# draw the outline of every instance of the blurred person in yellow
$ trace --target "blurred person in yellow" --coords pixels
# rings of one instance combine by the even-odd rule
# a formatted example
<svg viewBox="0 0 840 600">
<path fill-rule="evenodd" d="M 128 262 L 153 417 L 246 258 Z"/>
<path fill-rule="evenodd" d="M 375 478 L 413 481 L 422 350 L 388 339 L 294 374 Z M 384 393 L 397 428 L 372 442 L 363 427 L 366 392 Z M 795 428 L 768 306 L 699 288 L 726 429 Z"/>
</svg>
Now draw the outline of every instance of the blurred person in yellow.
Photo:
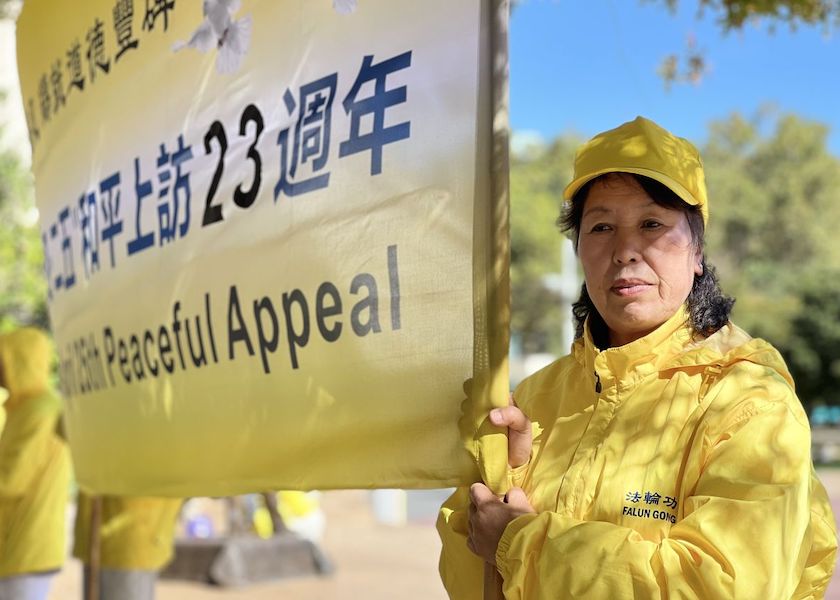
<svg viewBox="0 0 840 600">
<path fill-rule="evenodd" d="M 326 525 L 325 515 L 320 506 L 320 492 L 316 491 L 302 492 L 304 491 L 278 491 L 274 495 L 277 513 L 280 519 L 280 523 L 275 523 L 272 517 L 270 508 L 266 505 L 269 498 L 267 493 L 263 495 L 264 502 L 253 510 L 252 518 L 254 531 L 263 539 L 267 539 L 284 530 L 288 530 L 302 538 L 317 544 L 321 543 Z M 282 523 L 282 529 L 278 530 Z"/>
<path fill-rule="evenodd" d="M 46 600 L 52 577 L 62 566 L 65 558 L 65 512 L 69 490 L 70 462 L 65 443 L 57 433 L 62 407 L 60 398 L 50 387 L 48 381 L 53 354 L 51 345 L 45 333 L 33 328 L 23 328 L 0 336 L 0 386 L 9 392 L 5 404 L 6 422 L 0 438 L 0 600 Z"/>
<path fill-rule="evenodd" d="M 834 568 L 837 544 L 834 521 L 825 490 L 816 477 L 811 460 L 809 424 L 781 355 L 768 343 L 751 337 L 729 320 L 733 299 L 724 296 L 703 251 L 708 205 L 701 157 L 693 145 L 641 117 L 594 137 L 577 151 L 573 180 L 565 190 L 566 209 L 559 223 L 571 236 L 584 272 L 585 285 L 573 311 L 578 331 L 570 353 L 525 380 L 515 389 L 510 406 L 489 413 L 491 423 L 507 429 L 510 489 L 501 499 L 480 482 L 456 491 L 443 506 L 437 523 L 443 544 L 439 569 L 451 598 L 482 598 L 483 564 L 492 563 L 501 575 L 506 599 L 735 598 L 739 600 L 759 599 L 822 598 Z"/>
<path fill-rule="evenodd" d="M 99 537 L 100 575 L 98 585 L 100 600 L 154 600 L 158 572 L 172 559 L 176 523 L 182 503 L 182 499 L 172 498 L 103 496 L 101 500 L 101 523 Z M 84 581 L 84 593 L 86 598 L 89 584 L 90 532 L 93 501 L 87 494 L 80 492 L 78 496 L 74 536 L 73 555 L 85 564 Z"/>
</svg>

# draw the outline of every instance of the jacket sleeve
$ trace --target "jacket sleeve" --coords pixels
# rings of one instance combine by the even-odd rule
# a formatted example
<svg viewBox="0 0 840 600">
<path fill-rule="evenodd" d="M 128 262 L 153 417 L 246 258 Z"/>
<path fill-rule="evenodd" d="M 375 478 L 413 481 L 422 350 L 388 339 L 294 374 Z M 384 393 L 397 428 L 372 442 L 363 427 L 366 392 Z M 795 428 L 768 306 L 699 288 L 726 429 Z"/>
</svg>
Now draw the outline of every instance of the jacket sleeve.
<svg viewBox="0 0 840 600">
<path fill-rule="evenodd" d="M 27 412 L 12 424 L 8 423 L 0 439 L 0 498 L 5 498 L 23 495 L 38 472 L 48 449 L 55 430 L 57 415 L 40 403 L 36 406 L 22 408 Z M 34 398 L 31 402 L 37 402 Z"/>
<path fill-rule="evenodd" d="M 635 530 L 608 522 L 585 521 L 551 511 L 522 516 L 509 523 L 497 549 L 497 564 L 503 576 L 506 599 L 577 598 L 729 598 L 748 599 L 791 598 L 804 569 L 810 545 L 810 434 L 807 426 L 785 401 L 743 405 L 724 428 L 698 430 L 698 474 L 683 493 L 683 516 L 660 542 L 643 539 Z"/>
<path fill-rule="evenodd" d="M 445 502 L 440 509 L 436 525 L 442 544 L 439 566 L 439 570 L 443 584 L 450 598 L 456 600 L 483 600 L 484 561 L 467 548 L 467 529 L 469 501 L 469 486 L 457 489 Z M 527 463 L 516 468 L 508 468 L 507 487 L 521 487 L 526 478 L 534 456 L 538 453 L 541 442 L 538 436 L 541 430 L 540 425 L 532 420 L 532 441 L 531 457 Z M 515 396 L 520 407 L 526 415 L 533 417 L 529 403 L 531 395 L 531 379 L 526 379 L 516 389 Z"/>
<path fill-rule="evenodd" d="M 442 544 L 439 567 L 442 582 L 450 598 L 458 600 L 472 599 L 483 600 L 484 561 L 469 550 L 466 544 L 469 500 L 469 487 L 460 487 L 444 503 L 438 515 L 437 528 Z M 520 467 L 508 470 L 508 487 L 521 486 L 530 462 Z"/>
<path fill-rule="evenodd" d="M 483 600 L 482 589 L 484 561 L 469 550 L 466 544 L 467 534 L 467 511 L 469 504 L 469 489 L 461 486 L 444 503 L 438 515 L 437 528 L 442 544 L 439 567 L 442 582 L 450 598 L 454 600 Z"/>
</svg>

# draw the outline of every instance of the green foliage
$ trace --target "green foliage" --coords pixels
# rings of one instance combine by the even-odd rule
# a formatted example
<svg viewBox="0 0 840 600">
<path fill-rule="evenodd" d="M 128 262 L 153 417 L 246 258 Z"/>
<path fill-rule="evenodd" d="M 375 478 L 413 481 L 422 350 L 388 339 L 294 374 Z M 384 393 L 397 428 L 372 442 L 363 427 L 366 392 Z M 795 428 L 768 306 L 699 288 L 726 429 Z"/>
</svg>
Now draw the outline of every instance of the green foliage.
<svg viewBox="0 0 840 600">
<path fill-rule="evenodd" d="M 23 0 L 0 0 L 0 19 L 15 19 L 19 13 L 22 6 Z"/>
<path fill-rule="evenodd" d="M 840 404 L 840 336 L 840 279 L 837 268 L 821 274 L 816 272 L 803 281 L 800 290 L 800 307 L 791 324 L 791 329 L 794 334 L 790 336 L 787 346 L 783 348 L 783 354 L 794 375 L 799 396 L 808 404 Z"/>
<path fill-rule="evenodd" d="M 794 29 L 801 25 L 810 26 L 821 26 L 827 31 L 840 22 L 840 3 L 835 0 L 698 0 L 698 17 L 702 17 L 706 12 L 710 12 L 717 17 L 717 22 L 724 32 L 742 29 L 748 23 L 766 23 L 768 31 L 773 32 L 778 24 L 784 24 Z M 693 36 L 689 35 L 686 47 L 681 53 L 671 53 L 664 58 L 657 69 L 667 89 L 674 83 L 686 83 L 699 84 L 706 72 L 705 52 L 698 48 Z M 680 0 L 640 0 L 644 3 L 664 4 L 671 12 L 676 11 Z"/>
<path fill-rule="evenodd" d="M 563 187 L 571 180 L 574 152 L 580 140 L 561 136 L 547 148 L 533 148 L 525 155 L 512 157 L 510 177 L 511 195 L 511 274 L 512 296 L 512 331 L 520 337 L 524 352 L 537 352 L 550 351 L 561 355 L 569 350 L 560 347 L 562 326 L 569 319 L 561 310 L 558 298 L 547 290 L 543 282 L 544 275 L 560 270 L 562 236 L 557 227 L 552 226 L 560 214 Z"/>
<path fill-rule="evenodd" d="M 840 161 L 829 153 L 826 146 L 827 127 L 787 114 L 768 123 L 768 117 L 759 115 L 749 120 L 735 114 L 726 120 L 712 124 L 709 142 L 703 153 L 710 199 L 710 224 L 707 236 L 708 257 L 717 265 L 724 289 L 737 298 L 733 319 L 752 334 L 768 339 L 783 353 L 795 378 L 802 399 L 808 403 L 819 401 L 839 403 L 840 358 L 840 244 L 836 243 L 840 225 Z M 769 124 L 770 133 L 762 134 Z"/>
<path fill-rule="evenodd" d="M 657 73 L 663 81 L 667 90 L 675 83 L 689 83 L 695 85 L 701 83 L 706 71 L 706 64 L 704 51 L 698 47 L 694 35 L 689 35 L 681 57 L 675 53 L 667 55 L 661 62 L 657 69 Z"/>
<path fill-rule="evenodd" d="M 46 285 L 42 272 L 43 256 L 37 225 L 37 213 L 35 209 L 32 179 L 28 169 L 22 165 L 18 156 L 10 151 L 2 151 L 0 155 L 0 333 L 21 325 L 47 326 Z M 20 11 L 23 0 L 0 0 L 0 19 L 15 19 Z M 6 102 L 6 90 L 0 90 L 0 102 Z"/>
<path fill-rule="evenodd" d="M 43 327 L 47 326 L 46 297 L 46 285 L 42 271 L 43 255 L 36 220 L 31 176 L 15 154 L 9 151 L 0 154 L 0 332 L 21 325 L 33 324 Z"/>
<path fill-rule="evenodd" d="M 822 26 L 827 32 L 833 26 L 840 24 L 840 1 L 836 0 L 696 0 L 698 18 L 709 12 L 716 16 L 720 28 L 725 32 L 742 29 L 747 23 L 766 23 L 768 31 L 773 32 L 778 24 L 784 24 L 795 30 L 799 25 L 812 26 Z M 696 39 L 690 33 L 687 37 L 686 47 L 679 52 L 671 52 L 663 58 L 656 70 L 667 88 L 677 83 L 699 84 L 706 73 L 707 68 L 704 50 L 698 47 Z M 638 0 L 643 4 L 660 4 L 674 13 L 680 4 L 680 0 Z M 515 9 L 522 0 L 511 0 L 511 9 Z"/>
<path fill-rule="evenodd" d="M 840 166 L 840 161 L 826 150 L 827 127 L 792 115 L 773 116 L 766 110 L 749 119 L 737 114 L 710 125 L 709 141 L 703 151 L 710 202 L 710 221 L 707 233 L 707 257 L 718 269 L 724 291 L 737 299 L 732 319 L 754 336 L 766 338 L 782 352 L 793 374 L 801 398 L 806 404 L 825 403 L 840 404 Z M 511 167 L 512 331 L 522 340 L 523 351 L 563 353 L 559 333 L 569 316 L 562 311 L 558 299 L 544 287 L 544 275 L 560 270 L 561 235 L 553 225 L 560 210 L 563 186 L 570 180 L 574 150 L 581 140 L 560 136 L 550 146 L 513 158 Z"/>
<path fill-rule="evenodd" d="M 769 19 L 795 26 L 801 23 L 808 24 L 829 24 L 835 22 L 840 14 L 840 6 L 835 0 L 698 0 L 700 14 L 708 9 L 717 15 L 719 23 L 725 30 L 740 29 L 748 22 L 763 19 Z M 646 0 L 644 1 L 663 3 L 672 11 L 676 10 L 679 0 Z"/>
</svg>

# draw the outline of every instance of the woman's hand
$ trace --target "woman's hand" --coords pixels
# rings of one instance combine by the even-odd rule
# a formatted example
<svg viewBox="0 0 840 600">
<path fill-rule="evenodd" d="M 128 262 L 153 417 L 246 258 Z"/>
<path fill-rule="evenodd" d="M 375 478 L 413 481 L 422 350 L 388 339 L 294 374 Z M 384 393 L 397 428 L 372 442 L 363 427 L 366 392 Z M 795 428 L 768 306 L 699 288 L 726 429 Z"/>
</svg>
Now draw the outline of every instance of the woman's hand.
<svg viewBox="0 0 840 600">
<path fill-rule="evenodd" d="M 490 411 L 489 416 L 491 423 L 497 427 L 508 427 L 508 451 L 509 467 L 515 468 L 526 464 L 530 458 L 532 439 L 531 423 L 528 417 L 515 405 L 512 393 L 510 399 L 510 405 L 504 408 L 498 408 Z"/>
<path fill-rule="evenodd" d="M 488 487 L 481 483 L 474 483 L 470 489 L 470 499 L 467 546 L 474 553 L 489 563 L 495 565 L 495 558 L 497 547 L 505 529 L 512 520 L 521 515 L 535 512 L 521 488 L 512 488 L 503 500 L 494 495 Z"/>
</svg>

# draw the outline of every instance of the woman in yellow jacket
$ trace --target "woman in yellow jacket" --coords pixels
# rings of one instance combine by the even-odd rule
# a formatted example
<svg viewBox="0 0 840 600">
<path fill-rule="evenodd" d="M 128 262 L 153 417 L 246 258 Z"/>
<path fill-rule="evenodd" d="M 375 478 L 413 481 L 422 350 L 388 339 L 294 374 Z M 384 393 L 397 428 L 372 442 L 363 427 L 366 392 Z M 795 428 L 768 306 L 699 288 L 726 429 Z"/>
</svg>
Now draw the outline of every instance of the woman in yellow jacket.
<svg viewBox="0 0 840 600">
<path fill-rule="evenodd" d="M 100 561 L 99 600 L 154 600 L 158 572 L 171 560 L 173 554 L 176 523 L 183 500 L 175 498 L 103 496 L 102 500 L 99 555 Z M 78 497 L 73 554 L 86 565 L 84 574 L 85 594 L 89 583 L 90 535 L 92 499 L 81 492 Z"/>
<path fill-rule="evenodd" d="M 570 203 L 562 222 L 573 235 L 586 283 L 574 310 L 579 333 L 570 353 L 524 381 L 514 392 L 515 405 L 491 411 L 490 422 L 508 428 L 511 489 L 502 500 L 481 483 L 457 491 L 443 506 L 437 525 L 443 542 L 440 571 L 451 598 L 482 598 L 483 563 L 494 564 L 502 576 L 504 596 L 509 599 L 619 599 L 644 598 L 759 599 L 822 598 L 834 567 L 837 543 L 831 506 L 811 464 L 809 425 L 781 356 L 769 344 L 746 334 L 728 320 L 733 300 L 723 296 L 702 251 L 708 211 L 703 171 L 698 153 L 692 145 L 642 117 L 594 137 L 577 152 L 574 179 L 563 194 Z"/>
<path fill-rule="evenodd" d="M 0 600 L 33 600 L 46 598 L 52 574 L 62 567 L 65 555 L 65 517 L 70 471 L 69 457 L 64 443 L 56 432 L 61 410 L 61 400 L 49 389 L 48 380 L 52 351 L 47 337 L 37 329 L 24 328 L 0 337 L 0 386 L 8 390 L 9 397 L 5 404 L 6 424 L 0 437 Z"/>
</svg>

